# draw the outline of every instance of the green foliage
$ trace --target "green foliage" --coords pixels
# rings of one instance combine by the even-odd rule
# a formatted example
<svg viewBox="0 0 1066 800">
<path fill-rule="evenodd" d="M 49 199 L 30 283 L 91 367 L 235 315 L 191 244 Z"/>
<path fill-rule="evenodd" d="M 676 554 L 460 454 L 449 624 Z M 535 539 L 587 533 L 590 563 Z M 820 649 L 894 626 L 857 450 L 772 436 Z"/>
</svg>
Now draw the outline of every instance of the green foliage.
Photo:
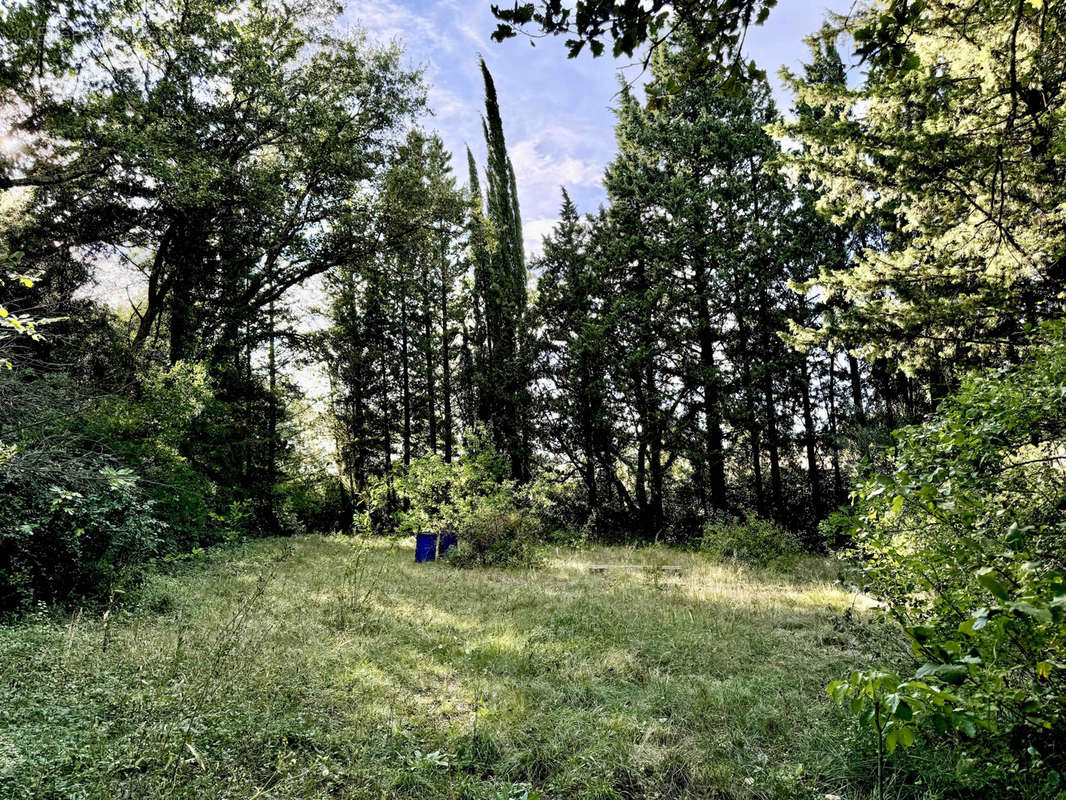
<svg viewBox="0 0 1066 800">
<path fill-rule="evenodd" d="M 117 586 L 131 581 L 171 532 L 155 515 L 150 496 L 127 465 L 86 430 L 85 397 L 64 375 L 43 374 L 26 367 L 0 376 L 0 612 L 25 611 L 38 602 L 51 603 L 77 599 L 90 602 Z"/>
<path fill-rule="evenodd" d="M 0 296 L 0 368 L 13 369 L 9 351 L 11 339 L 24 336 L 34 340 L 40 340 L 39 327 L 51 320 L 41 320 L 31 315 L 14 313 L 6 306 Z M 30 289 L 33 285 L 33 278 L 18 269 L 22 259 L 22 253 L 9 254 L 0 249 L 0 291 L 10 284 Z"/>
<path fill-rule="evenodd" d="M 165 543 L 165 549 L 171 553 L 216 543 L 248 531 L 251 520 L 246 498 L 220 493 L 217 486 L 191 459 L 190 441 L 204 429 L 201 423 L 213 413 L 218 413 L 219 404 L 205 365 L 193 362 L 180 362 L 172 367 L 151 367 L 142 380 L 140 397 L 135 399 L 119 394 L 102 397 L 80 422 L 90 437 L 108 442 L 110 449 L 142 477 L 153 500 L 155 513 L 169 524 L 172 534 Z"/>
<path fill-rule="evenodd" d="M 484 209 L 479 208 L 482 200 L 475 162 L 469 155 L 473 200 L 479 207 L 471 208 L 472 248 L 475 259 L 473 266 L 473 289 L 479 309 L 475 314 L 476 372 L 474 378 L 478 395 L 477 420 L 486 425 L 498 449 L 510 458 L 510 478 L 521 481 L 530 479 L 529 425 L 530 355 L 528 351 L 527 286 L 528 280 L 518 194 L 513 166 L 507 148 L 496 89 L 491 73 L 482 58 L 480 64 L 485 90 L 485 115 L 483 125 L 487 151 Z M 484 228 L 486 221 L 491 231 L 492 246 L 488 248 Z"/>
<path fill-rule="evenodd" d="M 322 357 L 331 375 L 330 414 L 346 491 L 356 497 L 376 478 L 390 472 L 394 464 L 392 437 L 398 434 L 405 464 L 417 453 L 440 452 L 448 461 L 456 451 L 458 432 L 476 422 L 469 384 L 473 374 L 456 341 L 462 330 L 464 347 L 472 297 L 465 283 L 467 234 L 464 223 L 471 204 L 467 192 L 457 187 L 450 165 L 451 157 L 439 137 L 413 129 L 397 149 L 395 161 L 384 171 L 377 223 L 381 242 L 370 257 L 360 257 L 338 267 L 327 275 L 332 325 L 320 339 Z M 407 421 L 398 431 L 394 420 Z"/>
<path fill-rule="evenodd" d="M 699 549 L 721 559 L 732 559 L 755 565 L 764 565 L 782 557 L 794 556 L 802 551 L 801 544 L 796 536 L 775 523 L 753 516 L 742 518 L 722 515 L 706 523 Z"/>
<path fill-rule="evenodd" d="M 898 747 L 909 748 L 915 743 L 917 728 L 925 723 L 941 731 L 952 727 L 967 731 L 970 736 L 974 736 L 974 721 L 968 714 L 954 710 L 960 705 L 959 699 L 947 691 L 936 688 L 920 680 L 901 681 L 898 675 L 882 670 L 854 671 L 846 680 L 832 682 L 828 688 L 829 694 L 838 704 L 847 708 L 857 717 L 861 725 L 875 734 L 877 741 L 877 789 L 880 800 L 884 799 L 884 774 L 885 752 L 892 755 Z"/>
<path fill-rule="evenodd" d="M 566 48 L 571 59 L 580 54 L 587 44 L 593 56 L 600 56 L 609 42 L 614 56 L 631 56 L 645 46 L 652 50 L 659 46 L 679 20 L 697 32 L 702 45 L 708 47 L 723 62 L 733 61 L 737 79 L 756 70 L 740 61 L 738 47 L 749 24 L 763 24 L 778 0 L 721 0 L 694 2 L 669 2 L 665 0 L 620 3 L 613 0 L 579 0 L 572 4 L 557 0 L 543 0 L 538 3 L 529 2 L 515 3 L 513 8 L 492 4 L 492 12 L 500 22 L 492 38 L 499 43 L 523 33 L 533 36 L 546 35 L 567 35 Z M 527 29 L 532 22 L 536 27 L 532 32 Z"/>
<path fill-rule="evenodd" d="M 371 47 L 363 36 L 338 36 L 329 22 L 339 10 L 314 0 L 290 4 L 160 0 L 152 5 L 152 21 L 121 3 L 74 2 L 67 13 L 42 14 L 28 37 L 18 18 L 25 9 L 47 10 L 51 3 L 19 0 L 7 26 L 0 24 L 0 40 L 16 62 L 25 60 L 45 72 L 0 92 L 14 129 L 28 132 L 17 169 L 0 157 L 0 188 L 22 185 L 35 187 L 28 213 L 26 258 L 49 255 L 57 248 L 110 248 L 143 272 L 150 284 L 137 315 L 135 341 L 143 348 L 160 332 L 169 340 L 168 361 L 212 356 L 226 364 L 244 342 L 239 333 L 263 342 L 263 319 L 285 290 L 327 270 L 374 235 L 368 194 L 396 134 L 422 103 L 418 76 L 401 68 L 398 47 Z M 39 43 L 62 40 L 75 31 L 80 38 L 64 60 L 32 60 Z M 62 75 L 93 70 L 92 82 L 63 81 Z"/>
<path fill-rule="evenodd" d="M 155 558 L 166 558 L 259 532 L 252 498 L 208 474 L 214 471 L 204 448 L 224 436 L 225 405 L 219 401 L 216 387 L 204 364 L 181 362 L 173 367 L 149 367 L 137 382 L 138 390 L 91 395 L 86 387 L 61 373 L 44 373 L 25 367 L 0 377 L 0 540 L 0 611 L 25 610 L 37 602 L 96 602 L 113 587 L 133 583 Z M 279 509 L 286 509 L 287 493 L 278 502 Z"/>
<path fill-rule="evenodd" d="M 450 562 L 459 567 L 484 566 L 511 567 L 531 567 L 539 565 L 542 561 L 540 553 L 539 525 L 536 517 L 527 510 L 510 503 L 478 508 L 463 519 L 460 527 L 459 542 L 455 554 L 450 556 Z"/>
<path fill-rule="evenodd" d="M 59 342 L 20 341 L 23 360 L 68 374 L 82 395 L 61 432 L 74 451 L 94 449 L 136 470 L 156 515 L 170 523 L 163 550 L 179 552 L 249 532 L 294 532 L 330 521 L 307 512 L 314 502 L 302 482 L 299 515 L 287 495 L 303 472 L 293 446 L 299 423 L 291 415 L 291 360 L 305 338 L 294 330 L 302 309 L 291 309 L 286 292 L 341 264 L 361 260 L 381 239 L 379 195 L 398 140 L 424 101 L 419 75 L 402 67 L 399 47 L 371 45 L 362 33 L 339 33 L 332 23 L 341 10 L 318 0 L 241 3 L 201 0 L 152 2 L 148 11 L 108 0 L 79 0 L 59 6 L 49 0 L 17 0 L 0 10 L 0 112 L 7 146 L 0 157 L 0 249 L 18 249 L 42 276 L 28 299 L 0 264 L 0 347 L 7 351 L 8 331 L 31 326 L 21 309 L 56 308 L 72 317 Z M 115 315 L 77 290 L 93 284 L 105 263 L 120 263 L 145 280 L 131 291 L 125 314 Z M 106 328 L 113 351 L 97 352 L 85 336 Z"/>
<path fill-rule="evenodd" d="M 1032 322 L 1062 315 L 1061 266 L 1066 149 L 1062 148 L 1066 18 L 1063 1 L 1029 2 L 998 0 L 971 5 L 942 0 L 880 0 L 842 17 L 811 39 L 830 51 L 838 37 L 852 37 L 867 62 L 863 81 L 852 85 L 809 74 L 803 78 L 786 75 L 806 112 L 777 132 L 802 142 L 789 159 L 815 182 L 821 210 L 847 228 L 874 226 L 878 234 L 856 242 L 849 263 L 824 263 L 818 277 L 799 287 L 805 294 L 815 290 L 830 303 L 818 325 L 798 325 L 799 341 L 835 342 L 872 361 L 885 358 L 912 374 L 944 373 L 955 379 L 970 368 L 1014 358 Z"/>
<path fill-rule="evenodd" d="M 154 515 L 151 502 L 143 494 L 129 470 L 114 469 L 106 458 L 88 458 L 78 465 L 83 469 L 96 465 L 100 472 L 81 492 L 55 485 L 40 485 L 26 475 L 1 474 L 0 483 L 0 612 L 29 610 L 39 603 L 77 601 L 93 603 L 109 592 L 134 585 L 151 558 L 157 554 L 170 529 Z"/>
<path fill-rule="evenodd" d="M 433 452 L 412 460 L 408 468 L 399 468 L 393 482 L 393 489 L 401 503 L 398 528 L 405 534 L 457 531 L 463 519 L 480 508 L 503 505 L 513 493 L 515 484 L 506 480 L 507 466 L 484 429 L 468 431 L 464 439 L 464 453 L 458 460 L 448 463 Z"/>
<path fill-rule="evenodd" d="M 472 498 L 466 488 L 459 485 L 461 477 L 458 465 L 446 464 L 438 454 L 428 454 L 412 461 L 396 480 L 396 490 L 404 502 L 404 508 L 399 515 L 399 529 L 403 534 L 438 533 L 456 530 L 462 515 L 458 504 L 471 502 Z"/>
<path fill-rule="evenodd" d="M 455 566 L 493 565 L 500 566 L 528 566 L 537 563 L 537 547 L 541 539 L 545 500 L 541 487 L 536 484 L 519 485 L 506 478 L 510 468 L 484 428 L 466 433 L 463 457 L 450 464 L 434 453 L 413 460 L 410 466 L 399 471 L 391 486 L 398 500 L 398 529 L 405 534 L 454 532 L 458 534 L 459 543 L 456 553 L 449 558 Z M 377 491 L 388 491 L 390 485 L 384 480 Z"/>
<path fill-rule="evenodd" d="M 968 378 L 927 423 L 898 431 L 893 471 L 875 475 L 855 489 L 853 510 L 845 522 L 867 591 L 882 601 L 910 636 L 919 665 L 912 681 L 899 681 L 905 692 L 942 692 L 950 714 L 939 709 L 928 715 L 935 730 L 955 728 L 970 736 L 983 729 L 1011 746 L 1015 757 L 1040 760 L 1043 770 L 1062 772 L 1066 758 L 1059 732 L 1066 719 L 1066 533 L 1061 511 L 1066 482 L 1061 462 L 1066 436 L 1066 329 L 1057 324 L 1043 329 L 1022 365 L 993 370 Z M 909 700 L 905 715 L 917 710 Z"/>
<path fill-rule="evenodd" d="M 814 312 L 787 287 L 789 278 L 807 278 L 830 251 L 844 250 L 816 216 L 810 196 L 798 193 L 779 167 L 780 150 L 765 128 L 778 117 L 768 84 L 761 80 L 732 87 L 727 69 L 710 55 L 694 31 L 682 26 L 653 55 L 642 102 L 627 86 L 622 89 L 616 128 L 618 152 L 604 175 L 610 206 L 583 220 L 565 193 L 559 222 L 544 244 L 536 304 L 538 435 L 551 460 L 579 474 L 602 535 L 696 542 L 709 515 L 743 507 L 795 529 L 811 529 L 824 512 L 826 450 L 832 448 L 835 498 L 841 496 L 844 469 L 835 434 L 841 402 L 835 353 L 797 354 L 781 339 L 789 320 L 812 318 Z M 806 451 L 805 468 L 799 468 L 798 444 Z"/>
</svg>

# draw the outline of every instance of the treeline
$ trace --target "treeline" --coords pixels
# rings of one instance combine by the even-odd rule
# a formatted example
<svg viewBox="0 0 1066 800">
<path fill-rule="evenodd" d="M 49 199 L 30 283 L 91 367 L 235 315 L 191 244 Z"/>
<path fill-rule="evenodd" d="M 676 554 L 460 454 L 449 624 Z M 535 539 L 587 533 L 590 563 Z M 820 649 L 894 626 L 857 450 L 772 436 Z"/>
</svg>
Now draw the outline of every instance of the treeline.
<svg viewBox="0 0 1066 800">
<path fill-rule="evenodd" d="M 358 505 L 369 485 L 426 453 L 438 454 L 449 464 L 459 455 L 463 433 L 484 426 L 497 450 L 507 456 L 512 479 L 522 482 L 530 480 L 534 445 L 529 409 L 531 385 L 527 303 L 527 275 L 515 175 L 507 151 L 494 82 L 482 60 L 486 97 L 485 133 L 488 155 L 482 189 L 481 170 L 468 149 L 469 185 L 460 189 L 451 173 L 451 158 L 438 137 L 411 131 L 384 179 L 381 222 L 390 242 L 365 258 L 332 271 L 328 280 L 332 325 L 321 338 L 321 354 L 330 378 L 330 399 L 348 508 Z"/>
<path fill-rule="evenodd" d="M 785 177 L 780 149 L 765 128 L 780 119 L 763 80 L 732 86 L 727 72 L 688 34 L 655 51 L 643 105 L 624 87 L 618 114 L 618 154 L 606 171 L 609 205 L 596 216 L 581 220 L 569 198 L 564 198 L 562 222 L 546 243 L 538 295 L 539 409 L 546 445 L 567 455 L 581 476 L 589 505 L 618 528 L 631 518 L 642 535 L 689 538 L 716 515 L 753 513 L 810 535 L 827 510 L 841 502 L 864 437 L 872 436 L 871 416 L 879 423 L 901 405 L 899 386 L 874 384 L 871 369 L 838 347 L 797 351 L 786 342 L 791 325 L 809 325 L 818 315 L 818 299 L 794 288 L 827 262 L 846 263 L 855 244 L 849 231 L 827 224 L 816 214 L 811 186 Z M 826 80 L 843 81 L 843 66 L 831 47 L 812 70 L 828 69 Z"/>
<path fill-rule="evenodd" d="M 386 182 L 386 213 L 397 247 L 332 273 L 333 327 L 324 338 L 349 506 L 374 479 L 429 452 L 451 463 L 464 432 L 483 425 L 510 462 L 512 479 L 525 483 L 535 474 L 569 486 L 567 518 L 604 538 L 694 541 L 710 519 L 754 515 L 803 533 L 815 548 L 817 523 L 845 499 L 848 484 L 873 442 L 887 442 L 889 430 L 929 409 L 932 398 L 920 382 L 904 378 L 886 359 L 861 360 L 839 342 L 798 350 L 798 331 L 817 324 L 827 305 L 823 297 L 798 287 L 824 267 L 843 268 L 883 230 L 869 222 L 851 227 L 828 223 L 815 208 L 819 195 L 810 179 L 786 176 L 785 155 L 766 128 L 781 121 L 764 80 L 738 85 L 692 36 L 657 49 L 643 105 L 624 87 L 617 116 L 619 153 L 604 175 L 609 203 L 596 214 L 583 218 L 564 191 L 560 222 L 544 243 L 543 255 L 525 267 L 514 173 L 507 155 L 495 86 L 485 67 L 487 160 L 484 181 L 472 155 L 466 191 L 457 188 L 440 141 L 412 133 Z M 844 66 L 832 44 L 815 45 L 806 81 L 844 88 Z M 805 120 L 818 114 L 807 106 L 796 111 Z"/>
<path fill-rule="evenodd" d="M 765 79 L 723 56 L 698 12 L 652 52 L 642 99 L 623 85 L 617 111 L 618 152 L 605 174 L 607 203 L 584 217 L 563 192 L 561 219 L 536 261 L 526 264 L 517 186 L 493 79 L 485 66 L 484 161 L 467 152 L 465 176 L 457 177 L 440 138 L 419 128 L 425 89 L 396 49 L 332 33 L 332 12 L 318 5 L 157 0 L 138 10 L 116 3 L 75 3 L 60 14 L 47 0 L 22 0 L 0 15 L 0 96 L 9 128 L 0 157 L 4 307 L 2 455 L 6 606 L 83 590 L 80 564 L 108 580 L 116 566 L 248 534 L 347 529 L 365 508 L 367 490 L 429 453 L 450 464 L 462 456 L 467 432 L 483 430 L 515 483 L 552 483 L 555 520 L 602 538 L 693 542 L 715 521 L 759 516 L 801 534 L 812 549 L 825 546 L 818 523 L 845 500 L 863 461 L 884 462 L 892 431 L 932 411 L 971 368 L 1024 360 L 1030 330 L 1060 313 L 1061 247 L 1054 201 L 1060 167 L 1055 135 L 1036 100 L 1009 85 L 983 109 L 952 93 L 972 78 L 974 54 L 953 55 L 959 85 L 930 75 L 919 92 L 891 49 L 859 48 L 870 67 L 860 86 L 849 86 L 835 43 L 844 32 L 863 42 L 894 37 L 863 16 L 815 34 L 804 73 L 788 77 L 798 100 L 786 118 L 774 107 Z M 88 299 L 85 287 L 113 285 L 132 275 L 128 314 Z M 323 367 L 326 407 L 310 403 L 292 375 L 310 363 Z M 327 324 L 315 324 L 300 289 L 323 286 Z M 1011 40 L 1010 14 L 978 16 L 996 42 Z M 129 505 L 117 529 L 106 521 Z"/>
<path fill-rule="evenodd" d="M 4 319 L 20 323 L 0 330 L 5 368 L 0 389 L 0 608 L 103 593 L 145 562 L 236 537 L 336 527 L 336 479 L 319 450 L 321 422 L 291 377 L 309 354 L 308 310 L 293 300 L 293 290 L 396 246 L 382 203 L 402 139 L 424 110 L 424 87 L 396 47 L 371 46 L 360 33 L 342 34 L 335 25 L 337 9 L 315 2 L 245 4 L 223 0 L 155 0 L 141 4 L 24 0 L 0 10 L 0 101 L 5 127 L 0 155 L 0 241 L 5 279 L 0 296 Z"/>
<path fill-rule="evenodd" d="M 746 224 L 727 254 L 748 254 L 769 270 L 750 269 L 702 312 L 704 321 L 724 310 L 721 329 L 667 306 L 668 285 L 699 305 L 701 268 L 671 269 L 663 283 L 639 284 L 647 263 L 627 258 L 630 285 L 653 287 L 638 314 L 647 344 L 688 327 L 722 333 L 715 369 L 696 374 L 719 377 L 742 422 L 761 404 L 761 427 L 747 430 L 747 441 L 788 438 L 810 443 L 805 385 L 827 405 L 810 404 L 816 428 L 846 432 L 847 448 L 828 447 L 828 459 L 870 457 L 851 485 L 851 504 L 822 528 L 839 540 L 862 589 L 879 601 L 886 637 L 907 641 L 911 654 L 871 653 L 867 664 L 828 687 L 836 702 L 855 715 L 875 754 L 871 792 L 913 791 L 1008 798 L 1060 797 L 1066 754 L 1062 732 L 1066 709 L 1066 550 L 1062 533 L 1066 475 L 1066 339 L 1062 322 L 1066 265 L 1066 150 L 1062 148 L 1066 74 L 1066 6 L 1061 2 L 883 0 L 836 17 L 811 38 L 812 58 L 802 74 L 784 73 L 798 100 L 792 117 L 768 128 L 785 146 L 769 170 L 757 171 L 753 148 L 715 133 L 709 122 L 722 116 L 705 101 L 686 106 L 709 71 L 698 59 L 700 48 L 724 57 L 726 98 L 760 97 L 760 72 L 736 56 L 746 25 L 771 13 L 775 0 L 717 0 L 688 4 L 582 4 L 554 0 L 495 10 L 500 40 L 525 32 L 568 35 L 569 48 L 631 54 L 645 45 L 653 51 L 653 81 L 644 107 L 622 115 L 621 155 L 608 176 L 613 202 L 603 219 L 587 225 L 587 252 L 598 253 L 596 231 L 629 212 L 631 237 L 647 250 L 686 240 L 671 264 L 691 262 L 737 218 L 733 205 L 756 174 L 765 189 L 748 202 L 771 213 L 762 225 Z M 673 366 L 706 353 L 699 337 L 687 336 L 688 349 L 673 348 L 636 359 L 645 369 L 644 385 L 667 397 L 683 383 Z M 654 433 L 646 449 L 654 461 L 662 417 L 640 412 L 642 400 L 629 411 L 636 437 Z M 710 196 L 717 214 L 689 216 L 670 191 L 676 182 L 687 198 Z M 857 366 L 859 390 L 839 404 L 839 373 L 817 365 Z M 711 435 L 702 452 L 715 452 L 715 420 L 726 419 L 725 442 L 746 431 L 726 414 L 698 429 Z M 848 81 L 834 52 L 837 41 L 853 42 L 856 69 Z M 592 355 L 558 337 L 579 376 Z M 704 163 L 732 164 L 732 153 L 751 157 L 747 170 L 733 166 L 708 178 Z M 810 499 L 825 491 L 816 478 L 818 450 L 805 470 Z M 891 439 L 860 434 L 864 419 L 893 429 Z M 641 190 L 646 176 L 659 176 L 654 203 Z M 569 253 L 578 239 L 565 228 L 555 237 Z M 762 332 L 778 334 L 791 349 L 773 350 Z M 714 265 L 713 276 L 734 274 L 729 258 Z M 918 743 L 929 760 L 898 755 Z M 738 187 L 725 194 L 723 174 L 738 176 Z M 773 289 L 786 279 L 793 299 Z M 777 193 L 784 175 L 792 197 Z"/>
</svg>

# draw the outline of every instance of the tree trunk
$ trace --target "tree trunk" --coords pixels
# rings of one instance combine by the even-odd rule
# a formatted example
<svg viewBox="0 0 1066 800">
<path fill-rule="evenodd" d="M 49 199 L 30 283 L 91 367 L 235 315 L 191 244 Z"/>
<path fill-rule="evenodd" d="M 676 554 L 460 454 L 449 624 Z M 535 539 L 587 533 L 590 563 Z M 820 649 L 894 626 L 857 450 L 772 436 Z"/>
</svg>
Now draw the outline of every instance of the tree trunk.
<svg viewBox="0 0 1066 800">
<path fill-rule="evenodd" d="M 829 427 L 833 475 L 833 497 L 832 504 L 835 506 L 839 505 L 843 498 L 843 485 L 840 462 L 840 451 L 838 439 L 836 392 L 836 353 L 830 353 L 829 376 L 829 381 L 827 403 L 827 415 Z"/>
<path fill-rule="evenodd" d="M 452 406 L 452 369 L 449 349 L 450 345 L 449 336 L 449 289 L 446 271 L 446 263 L 442 258 L 442 267 L 440 299 L 442 393 L 443 407 L 443 435 L 444 459 L 446 463 L 452 463 L 453 457 L 453 435 L 454 428 Z"/>
<path fill-rule="evenodd" d="M 816 433 L 812 409 L 810 379 L 810 372 L 806 354 L 802 361 L 802 411 L 807 462 L 808 480 L 810 488 L 811 498 L 815 519 L 820 520 L 823 515 L 823 505 L 816 446 Z"/>
<path fill-rule="evenodd" d="M 137 330 L 134 337 L 134 348 L 140 348 L 147 339 L 161 312 L 169 287 L 165 272 L 167 259 L 173 236 L 172 227 L 168 227 L 161 240 L 154 257 L 152 266 L 149 273 L 145 311 L 140 318 Z"/>
<path fill-rule="evenodd" d="M 710 506 L 719 511 L 726 508 L 725 458 L 723 449 L 719 390 L 715 360 L 715 339 L 712 327 L 708 293 L 709 289 L 705 264 L 697 257 L 694 269 L 694 281 L 697 298 L 697 335 L 700 352 L 700 362 L 704 417 L 704 448 L 703 459 L 706 466 L 707 491 L 701 488 L 700 495 L 706 498 L 709 493 Z"/>
<path fill-rule="evenodd" d="M 653 357 L 649 351 L 644 366 L 644 373 L 646 405 L 646 429 L 648 442 L 650 489 L 648 500 L 648 532 L 658 538 L 663 524 L 663 499 L 664 479 L 662 461 L 662 429 L 659 390 Z"/>
<path fill-rule="evenodd" d="M 587 365 L 583 365 L 583 372 L 580 385 L 581 399 L 581 412 L 579 421 L 584 459 L 582 467 L 583 479 L 585 486 L 588 509 L 590 514 L 595 512 L 599 504 L 596 476 L 596 465 L 594 419 L 594 413 L 592 408 L 591 387 L 592 382 L 588 374 Z"/>
<path fill-rule="evenodd" d="M 403 423 L 403 462 L 406 467 L 410 465 L 411 459 L 411 405 L 408 340 L 409 334 L 408 328 L 407 295 L 406 279 L 401 279 L 401 360 Z"/>
<path fill-rule="evenodd" d="M 634 493 L 640 517 L 638 526 L 642 534 L 647 534 L 650 528 L 650 517 L 647 487 L 646 455 L 647 451 L 646 416 L 641 424 L 641 428 L 638 446 Z"/>
<path fill-rule="evenodd" d="M 758 515 L 765 517 L 767 512 L 764 492 L 761 459 L 761 445 L 760 428 L 753 423 L 749 430 L 753 475 L 753 481 L 756 499 L 756 510 Z"/>
<path fill-rule="evenodd" d="M 271 521 L 275 520 L 274 492 L 277 481 L 277 396 L 277 377 L 275 327 L 275 303 L 271 301 L 268 308 L 268 369 L 269 373 L 268 408 L 268 458 L 267 471 L 268 510 Z"/>
<path fill-rule="evenodd" d="M 866 426 L 867 422 L 864 406 L 859 365 L 858 361 L 854 356 L 849 353 L 848 358 L 852 397 L 855 413 L 856 422 L 861 426 Z"/>
<path fill-rule="evenodd" d="M 772 384 L 772 377 L 769 370 L 765 370 L 763 377 L 763 388 L 766 416 L 766 448 L 769 456 L 770 466 L 772 513 L 774 519 L 779 521 L 783 510 L 783 498 L 777 430 L 777 418 L 774 394 Z"/>
<path fill-rule="evenodd" d="M 893 390 L 891 378 L 882 364 L 873 364 L 873 383 L 881 397 L 885 412 L 885 419 L 888 429 L 895 429 L 897 425 L 894 404 L 897 396 Z"/>
<path fill-rule="evenodd" d="M 438 434 L 437 430 L 435 364 L 433 349 L 432 311 L 428 284 L 424 297 L 423 318 L 424 351 L 426 375 L 427 408 L 429 447 L 431 452 L 436 454 L 438 449 Z M 429 275 L 427 270 L 427 285 Z"/>
<path fill-rule="evenodd" d="M 192 311 L 191 306 L 192 300 L 191 295 L 192 291 L 187 268 L 177 267 L 178 271 L 173 288 L 170 293 L 170 310 L 169 331 L 170 335 L 169 350 L 170 365 L 174 365 L 185 359 L 187 354 L 187 341 Z"/>
</svg>

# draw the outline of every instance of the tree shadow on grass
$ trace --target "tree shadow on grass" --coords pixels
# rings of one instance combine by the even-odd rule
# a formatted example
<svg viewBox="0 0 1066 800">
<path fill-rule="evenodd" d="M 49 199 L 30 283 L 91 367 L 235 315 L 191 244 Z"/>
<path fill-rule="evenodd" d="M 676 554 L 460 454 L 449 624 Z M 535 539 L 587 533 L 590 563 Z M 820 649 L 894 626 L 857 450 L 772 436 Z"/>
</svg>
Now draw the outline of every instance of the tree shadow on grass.
<svg viewBox="0 0 1066 800">
<path fill-rule="evenodd" d="M 415 565 L 398 561 L 390 567 L 391 579 L 376 597 L 372 614 L 383 621 L 374 636 L 386 657 L 366 656 L 376 665 L 406 721 L 435 746 L 459 750 L 470 736 L 490 737 L 499 755 L 491 774 L 579 795 L 677 797 L 752 796 L 744 772 L 755 769 L 765 783 L 795 780 L 794 764 L 815 762 L 820 738 L 839 736 L 839 717 L 825 696 L 824 685 L 845 670 L 855 657 L 833 640 L 832 609 L 789 599 L 770 601 L 758 591 L 743 595 L 702 592 L 691 580 L 665 583 L 655 575 L 623 574 L 605 579 L 555 570 L 540 572 L 458 571 L 441 564 Z"/>
</svg>

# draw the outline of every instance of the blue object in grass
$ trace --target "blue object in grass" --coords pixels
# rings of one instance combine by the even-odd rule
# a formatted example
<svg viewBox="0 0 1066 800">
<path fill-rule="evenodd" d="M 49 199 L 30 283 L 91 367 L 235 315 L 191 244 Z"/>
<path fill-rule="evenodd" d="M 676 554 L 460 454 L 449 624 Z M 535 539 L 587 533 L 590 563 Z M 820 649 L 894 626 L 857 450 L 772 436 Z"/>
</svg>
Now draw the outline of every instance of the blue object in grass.
<svg viewBox="0 0 1066 800">
<path fill-rule="evenodd" d="M 415 562 L 419 563 L 436 560 L 437 538 L 437 534 L 419 533 L 416 538 Z"/>
<path fill-rule="evenodd" d="M 451 549 L 457 546 L 457 535 L 454 533 L 442 533 L 440 536 L 438 554 L 442 556 L 448 552 Z"/>
</svg>

